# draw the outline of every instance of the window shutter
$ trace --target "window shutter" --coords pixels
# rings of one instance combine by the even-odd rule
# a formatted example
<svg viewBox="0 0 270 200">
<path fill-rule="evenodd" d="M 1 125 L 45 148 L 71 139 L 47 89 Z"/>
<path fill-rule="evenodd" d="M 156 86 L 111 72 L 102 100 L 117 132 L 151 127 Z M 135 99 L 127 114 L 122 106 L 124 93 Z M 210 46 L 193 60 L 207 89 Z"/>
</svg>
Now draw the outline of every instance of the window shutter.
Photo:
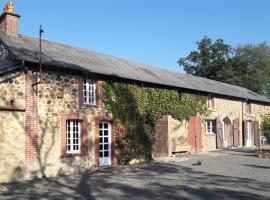
<svg viewBox="0 0 270 200">
<path fill-rule="evenodd" d="M 222 130 L 223 132 L 222 128 L 222 124 L 220 120 L 220 119 L 217 118 L 216 120 L 217 126 L 217 131 L 216 138 L 217 148 L 220 149 L 222 148 L 223 144 L 223 137 Z"/>
<path fill-rule="evenodd" d="M 235 119 L 233 121 L 233 146 L 235 147 L 240 146 L 239 130 L 239 118 Z"/>
<path fill-rule="evenodd" d="M 259 121 L 256 120 L 252 122 L 253 128 L 254 145 L 258 146 L 258 141 L 259 143 L 258 137 L 259 139 L 258 135 L 259 125 Z"/>
<path fill-rule="evenodd" d="M 215 100 L 214 96 L 211 96 L 211 107 L 214 111 L 215 107 Z"/>
</svg>

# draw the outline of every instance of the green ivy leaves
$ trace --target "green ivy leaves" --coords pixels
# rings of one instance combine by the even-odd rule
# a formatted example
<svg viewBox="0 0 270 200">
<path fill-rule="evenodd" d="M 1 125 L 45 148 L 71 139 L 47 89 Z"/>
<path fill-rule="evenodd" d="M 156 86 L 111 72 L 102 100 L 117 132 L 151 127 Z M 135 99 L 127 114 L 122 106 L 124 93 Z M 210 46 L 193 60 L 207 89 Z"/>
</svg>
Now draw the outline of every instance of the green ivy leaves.
<svg viewBox="0 0 270 200">
<path fill-rule="evenodd" d="M 152 158 L 152 148 L 155 136 L 155 125 L 158 119 L 165 115 L 170 115 L 175 119 L 180 121 L 187 120 L 194 115 L 206 115 L 208 111 L 206 102 L 207 100 L 206 96 L 202 96 L 183 93 L 176 89 L 170 89 L 147 87 L 143 87 L 133 84 L 121 83 L 103 82 L 104 96 L 104 100 L 106 107 L 113 115 L 115 125 L 119 127 L 124 127 L 124 130 L 117 142 L 118 161 L 121 163 L 126 163 L 135 158 L 149 160 Z"/>
</svg>

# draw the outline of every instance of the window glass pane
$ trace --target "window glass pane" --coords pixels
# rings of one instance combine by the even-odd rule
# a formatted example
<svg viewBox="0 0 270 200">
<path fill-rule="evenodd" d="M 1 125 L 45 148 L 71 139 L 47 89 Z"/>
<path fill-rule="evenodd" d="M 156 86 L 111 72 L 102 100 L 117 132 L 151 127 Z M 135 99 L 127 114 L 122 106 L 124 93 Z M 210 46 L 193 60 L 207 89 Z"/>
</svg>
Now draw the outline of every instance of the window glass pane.
<svg viewBox="0 0 270 200">
<path fill-rule="evenodd" d="M 103 155 L 103 152 L 99 152 L 99 155 L 102 159 Z"/>
<path fill-rule="evenodd" d="M 104 150 L 108 150 L 109 147 L 108 144 L 104 144 Z"/>
<path fill-rule="evenodd" d="M 104 136 L 108 136 L 108 130 L 104 130 Z"/>
<path fill-rule="evenodd" d="M 109 152 L 108 151 L 104 151 L 104 157 L 108 157 L 109 156 Z"/>
<path fill-rule="evenodd" d="M 101 145 L 103 144 L 99 145 L 99 150 L 103 150 L 103 145 Z"/>
<path fill-rule="evenodd" d="M 103 143 L 103 138 L 101 136 L 99 139 L 99 143 Z"/>
<path fill-rule="evenodd" d="M 108 143 L 108 137 L 104 137 L 104 143 Z"/>
<path fill-rule="evenodd" d="M 100 137 L 101 136 L 103 136 L 103 131 L 101 129 L 99 132 Z"/>
<path fill-rule="evenodd" d="M 103 128 L 103 124 L 101 123 L 99 123 L 99 128 L 102 129 Z"/>
<path fill-rule="evenodd" d="M 107 129 L 108 129 L 108 123 L 104 123 L 104 128 Z"/>
</svg>

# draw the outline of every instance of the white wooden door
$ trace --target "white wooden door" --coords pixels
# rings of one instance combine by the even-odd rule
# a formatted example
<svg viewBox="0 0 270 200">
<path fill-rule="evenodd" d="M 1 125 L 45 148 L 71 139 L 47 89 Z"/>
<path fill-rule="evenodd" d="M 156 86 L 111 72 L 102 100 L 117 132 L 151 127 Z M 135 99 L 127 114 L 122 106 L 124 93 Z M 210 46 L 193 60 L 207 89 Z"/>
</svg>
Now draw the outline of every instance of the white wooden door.
<svg viewBox="0 0 270 200">
<path fill-rule="evenodd" d="M 106 166 L 111 165 L 111 153 L 111 124 L 107 122 L 100 122 L 99 125 L 99 165 L 102 166 Z"/>
<path fill-rule="evenodd" d="M 247 130 L 246 141 L 246 145 L 247 147 L 251 147 L 252 146 L 251 137 L 251 123 L 249 120 L 247 123 Z"/>
</svg>

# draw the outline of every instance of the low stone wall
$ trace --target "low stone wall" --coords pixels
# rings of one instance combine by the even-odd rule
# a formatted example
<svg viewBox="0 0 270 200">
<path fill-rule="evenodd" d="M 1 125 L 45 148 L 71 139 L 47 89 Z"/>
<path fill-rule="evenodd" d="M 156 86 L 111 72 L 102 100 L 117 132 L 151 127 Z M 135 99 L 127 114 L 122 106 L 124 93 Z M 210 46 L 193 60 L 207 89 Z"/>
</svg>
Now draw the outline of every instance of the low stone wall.
<svg viewBox="0 0 270 200">
<path fill-rule="evenodd" d="M 255 155 L 259 157 L 266 158 L 270 158 L 270 146 L 266 146 L 268 147 L 261 147 L 256 149 L 255 151 Z"/>
</svg>

